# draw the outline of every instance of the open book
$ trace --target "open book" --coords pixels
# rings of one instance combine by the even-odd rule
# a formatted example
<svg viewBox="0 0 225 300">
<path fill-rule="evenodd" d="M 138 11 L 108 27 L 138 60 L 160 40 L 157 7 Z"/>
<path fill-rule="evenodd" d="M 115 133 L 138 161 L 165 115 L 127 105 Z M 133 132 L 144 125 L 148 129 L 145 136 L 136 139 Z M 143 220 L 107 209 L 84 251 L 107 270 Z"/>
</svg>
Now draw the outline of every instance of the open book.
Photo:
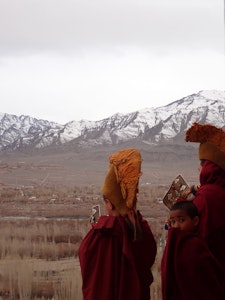
<svg viewBox="0 0 225 300">
<path fill-rule="evenodd" d="M 190 187 L 181 175 L 178 175 L 172 182 L 172 183 L 168 191 L 164 197 L 163 199 L 163 203 L 170 209 L 177 200 L 179 197 L 183 197 L 184 199 L 189 200 L 189 199 L 188 195 L 192 195 Z"/>
</svg>

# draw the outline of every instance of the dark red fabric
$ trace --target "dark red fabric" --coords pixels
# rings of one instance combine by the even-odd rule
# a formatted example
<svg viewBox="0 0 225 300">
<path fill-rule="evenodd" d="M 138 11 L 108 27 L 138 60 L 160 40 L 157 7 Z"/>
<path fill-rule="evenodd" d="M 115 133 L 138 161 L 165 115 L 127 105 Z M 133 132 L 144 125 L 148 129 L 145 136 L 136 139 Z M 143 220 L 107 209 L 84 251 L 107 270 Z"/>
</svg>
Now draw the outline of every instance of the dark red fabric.
<svg viewBox="0 0 225 300">
<path fill-rule="evenodd" d="M 162 300 L 224 300 L 225 298 L 224 285 L 222 273 L 220 266 L 214 256 L 211 254 L 205 241 L 193 233 L 185 231 L 182 231 L 178 228 L 169 228 L 167 243 L 163 255 L 161 265 L 162 293 Z"/>
<path fill-rule="evenodd" d="M 200 182 L 201 186 L 199 190 L 197 191 L 196 196 L 193 201 L 197 207 L 199 211 L 200 215 L 200 224 L 198 232 L 198 235 L 206 240 L 211 251 L 216 257 L 220 261 L 221 265 L 224 269 L 224 282 L 225 280 L 225 171 L 215 164 L 209 161 L 205 161 L 200 174 Z"/>
<path fill-rule="evenodd" d="M 150 285 L 153 280 L 152 274 L 150 269 L 155 260 L 156 252 L 156 244 L 150 228 L 147 222 L 138 213 L 139 222 L 142 229 L 143 236 L 142 240 L 136 242 L 132 241 L 133 234 L 130 232 L 124 217 L 101 216 L 97 224 L 90 230 L 80 245 L 78 253 L 79 257 L 83 282 L 83 300 L 126 300 L 130 299 L 135 300 L 150 300 Z"/>
<path fill-rule="evenodd" d="M 150 286 L 153 281 L 153 276 L 151 270 L 151 268 L 155 260 L 157 248 L 156 243 L 150 228 L 148 222 L 142 218 L 142 216 L 138 213 L 139 219 L 139 224 L 141 225 L 141 229 L 142 237 L 136 241 L 132 243 L 132 249 L 135 262 L 136 268 L 138 275 L 141 288 L 141 294 L 139 299 L 144 300 L 150 300 Z M 132 237 L 132 234 L 129 235 Z M 135 298 L 130 298 L 133 299 Z"/>
</svg>

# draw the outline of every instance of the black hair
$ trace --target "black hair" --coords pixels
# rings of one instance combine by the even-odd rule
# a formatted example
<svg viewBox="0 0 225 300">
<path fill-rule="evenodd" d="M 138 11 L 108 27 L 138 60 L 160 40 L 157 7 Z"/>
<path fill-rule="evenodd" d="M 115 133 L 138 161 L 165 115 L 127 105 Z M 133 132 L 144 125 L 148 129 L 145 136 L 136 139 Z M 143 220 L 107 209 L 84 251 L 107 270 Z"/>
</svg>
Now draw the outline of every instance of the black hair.
<svg viewBox="0 0 225 300">
<path fill-rule="evenodd" d="M 197 208 L 193 202 L 192 201 L 188 201 L 187 200 L 183 201 L 179 201 L 174 204 L 171 208 L 170 211 L 178 210 L 182 210 L 186 212 L 188 216 L 192 218 L 192 219 L 197 216 L 199 216 L 199 213 Z"/>
</svg>

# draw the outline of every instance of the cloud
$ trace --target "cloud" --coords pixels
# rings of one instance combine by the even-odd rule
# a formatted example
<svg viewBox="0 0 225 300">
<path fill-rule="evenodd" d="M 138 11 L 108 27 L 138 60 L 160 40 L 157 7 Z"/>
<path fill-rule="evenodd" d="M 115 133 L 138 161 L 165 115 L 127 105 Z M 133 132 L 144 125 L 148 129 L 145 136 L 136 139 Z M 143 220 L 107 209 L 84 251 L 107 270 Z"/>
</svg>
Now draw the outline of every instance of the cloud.
<svg viewBox="0 0 225 300">
<path fill-rule="evenodd" d="M 113 49 L 119 46 L 126 47 L 147 47 L 157 52 L 163 47 L 172 52 L 177 48 L 207 48 L 217 51 L 221 41 L 223 21 L 223 12 L 218 18 L 218 7 L 222 8 L 221 1 L 217 0 L 191 0 L 187 1 L 177 0 L 168 1 L 164 0 L 115 0 L 111 1 L 99 0 L 94 1 L 86 0 L 22 0 L 18 1 L 10 0 L 2 0 L 0 14 L 0 25 L 1 54 L 19 54 L 35 51 L 53 51 L 80 52 L 91 48 L 104 50 Z"/>
<path fill-rule="evenodd" d="M 87 119 L 98 120 L 117 112 L 126 113 L 146 107 L 163 105 L 204 89 L 224 89 L 224 9 L 222 0 L 85 0 L 0 0 L 0 83 L 1 111 L 6 113 L 25 114 L 64 123 L 73 120 Z"/>
</svg>

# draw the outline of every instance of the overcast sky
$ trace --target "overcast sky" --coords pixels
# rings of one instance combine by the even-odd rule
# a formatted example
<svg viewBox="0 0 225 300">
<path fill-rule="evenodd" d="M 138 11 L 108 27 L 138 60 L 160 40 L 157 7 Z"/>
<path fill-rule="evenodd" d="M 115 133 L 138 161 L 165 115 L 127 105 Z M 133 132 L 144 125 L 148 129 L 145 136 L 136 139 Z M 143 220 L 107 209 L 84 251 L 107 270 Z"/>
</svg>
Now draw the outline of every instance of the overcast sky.
<svg viewBox="0 0 225 300">
<path fill-rule="evenodd" d="M 0 0 L 0 112 L 19 115 L 26 115 L 63 124 L 73 120 L 99 120 L 118 112 L 126 113 L 149 107 L 157 107 L 162 106 L 202 90 L 225 90 L 224 61 L 224 0 Z"/>
</svg>

